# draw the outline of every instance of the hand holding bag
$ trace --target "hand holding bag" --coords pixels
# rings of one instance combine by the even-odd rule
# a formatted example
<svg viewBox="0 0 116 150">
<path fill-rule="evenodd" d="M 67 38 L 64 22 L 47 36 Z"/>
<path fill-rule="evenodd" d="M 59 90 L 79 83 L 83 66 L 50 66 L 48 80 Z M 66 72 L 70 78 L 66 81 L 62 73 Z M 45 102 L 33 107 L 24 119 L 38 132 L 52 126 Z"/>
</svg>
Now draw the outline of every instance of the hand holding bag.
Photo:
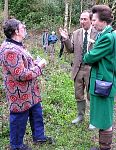
<svg viewBox="0 0 116 150">
<path fill-rule="evenodd" d="M 107 97 L 109 96 L 111 91 L 114 80 L 114 67 L 115 65 L 113 60 L 113 81 L 111 82 L 109 82 L 101 80 L 96 79 L 95 84 L 95 86 L 94 93 L 100 96 Z M 115 56 L 115 39 L 114 39 L 114 43 L 113 47 L 114 51 L 114 58 Z M 114 38 L 114 36 L 112 37 Z"/>
</svg>

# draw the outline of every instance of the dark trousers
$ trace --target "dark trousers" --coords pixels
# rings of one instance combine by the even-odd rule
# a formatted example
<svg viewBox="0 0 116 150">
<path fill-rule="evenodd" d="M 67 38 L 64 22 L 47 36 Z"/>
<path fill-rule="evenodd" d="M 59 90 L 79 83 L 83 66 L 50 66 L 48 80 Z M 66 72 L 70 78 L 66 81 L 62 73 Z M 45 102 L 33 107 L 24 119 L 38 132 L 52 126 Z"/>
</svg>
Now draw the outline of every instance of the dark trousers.
<svg viewBox="0 0 116 150">
<path fill-rule="evenodd" d="M 64 43 L 61 43 L 60 54 L 59 52 L 59 57 L 60 59 L 62 55 L 64 50 Z"/>
<path fill-rule="evenodd" d="M 31 128 L 32 132 L 33 141 L 40 140 L 45 140 L 46 136 L 45 138 L 44 131 L 44 127 L 42 111 L 41 103 L 39 103 L 35 105 L 28 110 L 24 112 L 18 113 L 16 113 L 10 112 L 10 144 L 12 148 L 18 148 L 22 146 L 23 144 L 23 139 L 25 132 L 28 119 L 29 118 Z"/>
</svg>

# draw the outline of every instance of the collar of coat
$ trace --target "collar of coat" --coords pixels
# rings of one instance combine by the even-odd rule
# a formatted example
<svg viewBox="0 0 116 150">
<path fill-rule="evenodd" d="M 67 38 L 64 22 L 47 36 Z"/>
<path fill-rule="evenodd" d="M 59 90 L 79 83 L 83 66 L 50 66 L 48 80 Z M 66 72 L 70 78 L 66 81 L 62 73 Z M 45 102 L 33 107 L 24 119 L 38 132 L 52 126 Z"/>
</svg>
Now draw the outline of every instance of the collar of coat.
<svg viewBox="0 0 116 150">
<path fill-rule="evenodd" d="M 103 30 L 100 35 L 100 37 L 106 34 L 107 33 L 109 33 L 113 31 L 113 30 L 112 26 L 108 25 L 109 26 L 106 26 Z"/>
<path fill-rule="evenodd" d="M 22 42 L 19 42 L 12 39 L 7 38 L 6 41 L 7 42 L 9 42 L 15 44 L 19 46 L 23 46 Z"/>
</svg>

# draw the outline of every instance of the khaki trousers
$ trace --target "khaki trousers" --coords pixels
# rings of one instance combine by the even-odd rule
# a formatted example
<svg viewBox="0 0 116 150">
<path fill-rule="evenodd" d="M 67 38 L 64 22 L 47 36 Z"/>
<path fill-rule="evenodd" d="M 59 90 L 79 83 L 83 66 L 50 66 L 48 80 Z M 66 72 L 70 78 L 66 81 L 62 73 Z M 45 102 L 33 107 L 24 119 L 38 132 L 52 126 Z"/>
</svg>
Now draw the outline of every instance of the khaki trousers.
<svg viewBox="0 0 116 150">
<path fill-rule="evenodd" d="M 88 91 L 89 80 L 90 72 L 90 66 L 86 65 L 83 65 L 81 64 L 80 68 L 74 80 L 75 95 L 75 99 L 78 101 L 82 101 L 85 100 L 85 96 L 84 92 L 85 94 L 85 90 L 86 88 L 87 96 L 88 101 L 90 99 Z"/>
</svg>

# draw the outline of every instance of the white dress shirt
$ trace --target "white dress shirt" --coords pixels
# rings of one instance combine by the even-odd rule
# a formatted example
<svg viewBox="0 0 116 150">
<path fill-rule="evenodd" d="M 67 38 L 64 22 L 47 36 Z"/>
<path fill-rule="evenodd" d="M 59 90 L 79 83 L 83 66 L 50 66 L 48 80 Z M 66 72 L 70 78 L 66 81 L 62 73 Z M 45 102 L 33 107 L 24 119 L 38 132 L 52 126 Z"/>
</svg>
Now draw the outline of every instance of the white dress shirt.
<svg viewBox="0 0 116 150">
<path fill-rule="evenodd" d="M 92 27 L 90 27 L 88 31 L 87 29 L 87 34 L 88 32 L 87 37 L 87 53 L 88 51 L 88 45 L 90 37 L 90 32 L 91 34 Z M 86 30 L 83 29 L 83 41 L 84 43 L 84 38 Z"/>
</svg>

